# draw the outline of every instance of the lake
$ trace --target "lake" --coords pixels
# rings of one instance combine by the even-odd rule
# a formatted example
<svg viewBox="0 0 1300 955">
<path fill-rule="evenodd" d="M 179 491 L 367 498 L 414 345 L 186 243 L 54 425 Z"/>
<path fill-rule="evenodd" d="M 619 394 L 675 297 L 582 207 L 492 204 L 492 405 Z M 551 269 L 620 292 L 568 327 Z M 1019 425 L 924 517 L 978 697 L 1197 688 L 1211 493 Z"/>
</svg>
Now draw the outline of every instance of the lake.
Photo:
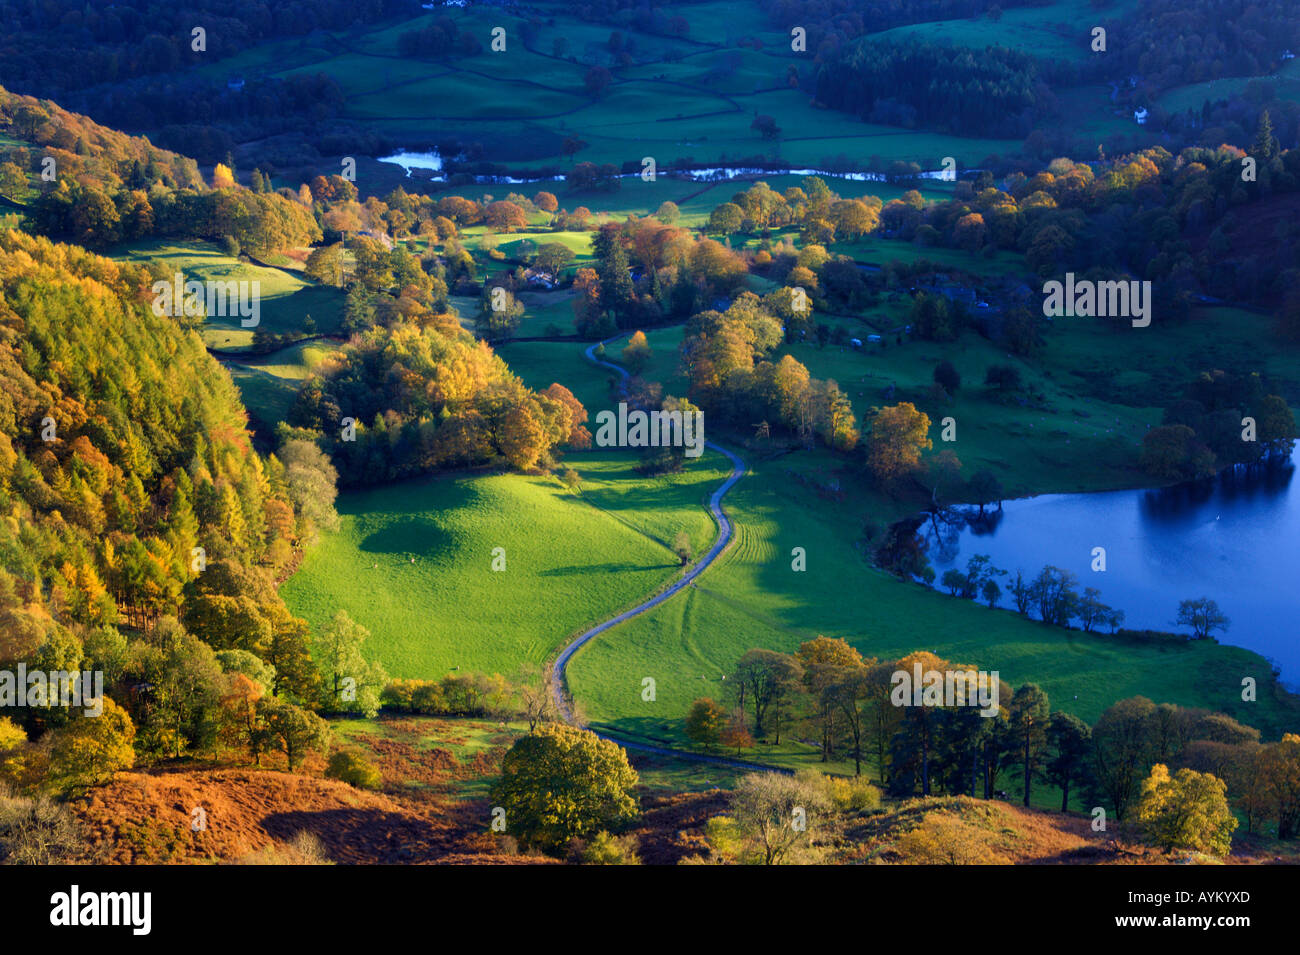
<svg viewBox="0 0 1300 955">
<path fill-rule="evenodd" d="M 1076 574 L 1080 593 L 1087 586 L 1099 588 L 1102 601 L 1125 612 L 1124 628 L 1188 632 L 1174 623 L 1180 600 L 1204 596 L 1215 599 L 1232 623 L 1220 642 L 1251 648 L 1280 666 L 1284 682 L 1293 687 L 1300 683 L 1300 482 L 1294 480 L 1300 448 L 1287 461 L 1263 468 L 1225 472 L 1214 478 L 1158 489 L 1043 496 L 1006 502 L 1001 513 L 986 511 L 986 521 L 961 520 L 938 528 L 928 520 L 919 531 L 928 541 L 930 559 L 939 577 L 952 566 L 962 571 L 971 554 L 988 554 L 995 566 L 1032 577 L 1050 563 Z M 1095 547 L 1105 548 L 1105 572 L 1092 571 Z M 1000 606 L 1011 606 L 1006 577 L 998 579 L 1005 595 Z"/>
</svg>

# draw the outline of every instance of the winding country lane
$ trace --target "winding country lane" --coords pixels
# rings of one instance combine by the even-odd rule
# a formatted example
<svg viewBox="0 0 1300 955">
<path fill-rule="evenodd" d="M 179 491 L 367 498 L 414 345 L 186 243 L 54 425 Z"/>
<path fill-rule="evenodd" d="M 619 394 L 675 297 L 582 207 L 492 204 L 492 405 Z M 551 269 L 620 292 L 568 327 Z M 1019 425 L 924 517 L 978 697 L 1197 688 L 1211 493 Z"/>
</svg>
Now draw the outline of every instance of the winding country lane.
<svg viewBox="0 0 1300 955">
<path fill-rule="evenodd" d="M 722 499 L 744 474 L 746 466 L 743 460 L 733 452 L 712 442 L 706 442 L 706 447 L 725 455 L 733 465 L 732 474 L 711 494 L 709 508 L 719 526 L 719 533 L 713 545 L 685 574 L 666 589 L 636 606 L 596 625 L 578 636 L 561 651 L 552 668 L 555 702 L 564 721 L 577 724 L 565 694 L 566 668 L 573 655 L 583 646 L 598 635 L 663 603 L 690 585 L 727 547 L 733 536 L 732 524 L 722 507 Z M 748 761 L 711 756 L 670 748 L 632 742 L 597 732 L 596 736 L 613 741 L 628 749 L 737 768 L 784 772 L 788 771 Z M 629 377 L 627 371 L 620 366 L 595 357 L 594 352 L 597 345 L 593 344 L 584 351 L 587 359 L 595 364 L 616 371 L 624 384 Z M 619 335 L 598 344 L 603 345 L 623 337 Z"/>
</svg>

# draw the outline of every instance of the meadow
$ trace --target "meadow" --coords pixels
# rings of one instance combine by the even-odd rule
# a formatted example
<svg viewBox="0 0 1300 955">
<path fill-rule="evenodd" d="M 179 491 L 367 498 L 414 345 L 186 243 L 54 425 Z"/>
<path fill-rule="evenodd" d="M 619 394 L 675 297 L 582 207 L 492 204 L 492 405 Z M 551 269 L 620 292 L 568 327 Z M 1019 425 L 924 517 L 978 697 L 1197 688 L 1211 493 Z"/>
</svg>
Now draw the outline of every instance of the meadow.
<svg viewBox="0 0 1300 955">
<path fill-rule="evenodd" d="M 219 282 L 259 282 L 261 306 L 259 328 L 269 333 L 299 337 L 311 334 L 330 334 L 338 331 L 342 313 L 343 293 L 338 289 L 317 285 L 283 268 L 263 267 L 229 255 L 213 244 L 200 241 L 175 241 L 158 240 L 123 245 L 114 250 L 113 257 L 124 261 L 161 263 L 191 280 Z M 240 315 L 208 317 L 202 329 L 204 344 L 215 351 L 240 352 L 251 348 L 255 328 L 242 327 Z M 310 315 L 315 331 L 309 333 L 303 323 Z"/>
<path fill-rule="evenodd" d="M 541 664 L 566 637 L 644 598 L 677 576 L 681 565 L 670 549 L 676 533 L 686 531 L 698 549 L 711 540 L 716 529 L 700 503 L 728 471 L 721 456 L 705 455 L 680 474 L 644 479 L 632 469 L 637 460 L 628 454 L 595 451 L 567 456 L 566 464 L 584 476 L 581 490 L 570 492 L 553 476 L 504 475 L 447 475 L 339 495 L 340 530 L 325 536 L 280 591 L 291 608 L 318 628 L 343 608 L 372 633 L 365 650 L 395 677 L 437 678 L 449 671 L 514 673 L 523 663 Z M 494 549 L 504 547 L 505 571 L 493 571 Z"/>
<path fill-rule="evenodd" d="M 568 667 L 569 687 L 592 724 L 632 740 L 684 746 L 681 717 L 700 695 L 726 699 L 724 675 L 743 652 L 758 645 L 788 651 L 818 634 L 844 637 L 869 656 L 889 659 L 919 648 L 1000 673 L 1008 683 L 1039 682 L 1059 707 L 1093 721 L 1113 700 L 1131 695 L 1226 710 L 1270 732 L 1288 718 L 1264 659 L 1238 647 L 1206 643 L 1154 646 L 1056 628 L 897 580 L 869 566 L 864 537 L 915 506 L 880 495 L 848 462 L 823 451 L 778 454 L 760 447 L 742 451 L 751 469 L 725 503 L 736 524 L 736 541 L 695 587 L 588 644 Z M 590 451 L 566 456 L 585 479 L 579 495 L 569 495 L 554 479 L 513 475 L 438 477 L 340 497 L 343 529 L 322 542 L 283 590 L 291 607 L 317 624 L 342 605 L 374 633 L 368 650 L 396 675 L 431 676 L 450 668 L 511 672 L 522 662 L 542 662 L 573 634 L 656 591 L 677 573 L 666 546 L 678 529 L 688 530 L 698 553 L 716 533 L 702 502 L 727 473 L 720 458 L 710 453 L 678 476 L 642 479 L 618 453 Z M 1170 329 L 1160 338 L 1077 325 L 1049 332 L 1048 361 L 1041 370 L 1023 369 L 1046 403 L 1035 410 L 993 402 L 978 384 L 987 363 L 1006 359 L 991 344 L 968 334 L 957 349 L 915 341 L 874 353 L 809 345 L 787 346 L 815 375 L 836 377 L 861 413 L 882 383 L 895 382 L 901 399 L 914 389 L 922 406 L 935 362 L 949 356 L 968 382 L 949 406 L 932 409 L 936 448 L 941 411 L 960 422 L 955 449 L 969 474 L 981 465 L 994 469 L 1012 494 L 1140 485 L 1132 443 L 1156 416 L 1152 409 L 1088 391 L 1082 378 L 1060 374 L 1063 363 L 1107 362 L 1141 347 L 1176 350 L 1194 367 L 1212 326 L 1217 358 L 1230 359 L 1253 340 L 1236 312 L 1209 309 L 1196 323 Z M 560 379 L 594 412 L 609 403 L 607 374 L 585 362 L 577 343 L 519 342 L 502 346 L 502 355 L 532 388 Z M 647 376 L 680 393 L 675 357 L 680 327 L 650 331 L 653 353 Z M 812 746 L 790 739 L 744 754 L 790 768 L 819 762 Z M 1241 712 L 1240 679 L 1249 674 L 1265 688 L 1255 709 Z M 488 570 L 493 546 L 507 546 L 510 571 L 499 575 Z M 809 555 L 807 572 L 791 570 L 791 551 L 797 545 Z M 657 681 L 656 702 L 646 704 L 639 691 L 646 675 Z M 842 501 L 817 496 L 834 479 L 845 492 Z M 734 446 L 744 435 L 713 435 Z M 822 768 L 848 771 L 838 759 Z"/>
<path fill-rule="evenodd" d="M 1173 88 L 1159 97 L 1158 103 L 1162 108 L 1171 113 L 1189 110 L 1199 111 L 1203 103 L 1224 100 L 1241 95 L 1251 83 L 1271 85 L 1279 99 L 1294 101 L 1300 100 L 1300 63 L 1291 59 L 1269 77 L 1230 77 Z"/>
<path fill-rule="evenodd" d="M 684 745 L 681 716 L 699 696 L 726 697 L 724 675 L 744 651 L 756 646 L 789 651 L 816 635 L 843 637 L 867 655 L 885 659 L 923 648 L 951 660 L 999 671 L 1008 683 L 1038 682 L 1058 707 L 1092 721 L 1114 700 L 1130 695 L 1224 710 L 1269 732 L 1294 719 L 1293 705 L 1266 691 L 1255 708 L 1240 702 L 1240 680 L 1247 675 L 1274 687 L 1267 661 L 1248 650 L 1206 643 L 1156 646 L 1063 630 L 897 580 L 868 564 L 866 539 L 916 507 L 878 493 L 853 465 L 824 451 L 779 454 L 759 446 L 743 452 L 751 472 L 726 498 L 737 540 L 693 589 L 587 645 L 568 666 L 569 686 L 595 725 L 627 737 L 667 745 Z M 931 415 L 934 450 L 951 449 L 960 457 L 966 477 L 985 466 L 1001 479 L 1009 496 L 1140 486 L 1147 480 L 1137 466 L 1138 443 L 1147 426 L 1160 422 L 1152 403 L 1208 367 L 1259 366 L 1258 345 L 1267 317 L 1228 308 L 1209 308 L 1182 325 L 1118 330 L 1067 320 L 1048 332 L 1045 360 L 1032 364 L 1011 358 L 970 332 L 954 347 L 918 341 L 867 350 L 805 344 L 783 346 L 817 376 L 837 379 L 861 416 L 887 383 L 897 386 L 896 400 L 913 400 Z M 989 363 L 1015 363 L 1042 400 L 1035 408 L 997 402 L 981 384 Z M 685 389 L 674 363 L 680 328 L 648 332 L 653 354 L 645 374 L 675 394 Z M 949 358 L 967 383 L 950 402 L 937 402 L 927 394 L 935 364 Z M 1300 389 L 1300 373 L 1280 354 L 1266 359 L 1261 370 L 1293 404 Z M 789 742 L 762 755 L 777 765 L 799 765 L 813 756 L 812 748 Z M 645 675 L 657 678 L 658 700 L 647 705 L 633 692 Z M 942 415 L 956 419 L 958 440 L 946 445 L 940 436 Z M 791 570 L 791 551 L 799 546 L 807 553 L 807 572 Z M 834 482 L 844 491 L 842 501 L 818 496 Z M 621 341 L 609 343 L 608 356 L 616 360 Z"/>
</svg>

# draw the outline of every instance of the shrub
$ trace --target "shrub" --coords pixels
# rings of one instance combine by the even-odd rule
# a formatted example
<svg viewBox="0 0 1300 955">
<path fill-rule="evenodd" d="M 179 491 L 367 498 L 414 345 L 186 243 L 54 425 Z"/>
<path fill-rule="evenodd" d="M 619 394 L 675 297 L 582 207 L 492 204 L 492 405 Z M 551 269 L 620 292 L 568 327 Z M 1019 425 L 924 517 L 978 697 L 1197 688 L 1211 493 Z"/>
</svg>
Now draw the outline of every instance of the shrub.
<svg viewBox="0 0 1300 955">
<path fill-rule="evenodd" d="M 879 788 L 863 777 L 850 778 L 827 777 L 826 791 L 834 807 L 841 812 L 876 810 L 881 807 L 881 794 Z"/>
<path fill-rule="evenodd" d="M 615 836 L 606 831 L 602 830 L 586 841 L 574 840 L 572 857 L 580 863 L 591 865 L 640 865 L 641 861 L 637 852 L 637 838 L 633 835 Z"/>
<path fill-rule="evenodd" d="M 328 778 L 336 779 L 360 789 L 378 789 L 382 784 L 382 777 L 379 769 L 366 760 L 360 753 L 353 750 L 340 750 L 331 755 L 325 774 Z"/>
<path fill-rule="evenodd" d="M 48 865 L 67 861 L 85 848 L 85 838 L 79 823 L 67 808 L 43 795 L 32 798 L 10 796 L 6 790 L 0 788 L 0 864 Z"/>
</svg>

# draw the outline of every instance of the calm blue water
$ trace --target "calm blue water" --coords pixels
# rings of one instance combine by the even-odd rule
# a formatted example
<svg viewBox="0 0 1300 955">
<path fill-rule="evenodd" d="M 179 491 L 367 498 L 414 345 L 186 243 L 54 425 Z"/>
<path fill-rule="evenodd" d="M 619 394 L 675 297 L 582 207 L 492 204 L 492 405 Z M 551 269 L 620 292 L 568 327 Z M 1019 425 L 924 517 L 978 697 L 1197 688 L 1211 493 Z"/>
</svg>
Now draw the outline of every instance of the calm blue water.
<svg viewBox="0 0 1300 955">
<path fill-rule="evenodd" d="M 1124 627 L 1188 632 L 1174 623 L 1179 600 L 1204 596 L 1213 598 L 1232 621 L 1226 634 L 1218 634 L 1219 641 L 1256 650 L 1282 668 L 1283 681 L 1293 687 L 1300 683 L 1300 480 L 1294 479 L 1300 455 L 1298 448 L 1288 463 L 1249 473 L 1239 472 L 1165 489 L 1043 496 L 1004 503 L 1002 515 L 986 513 L 986 521 L 936 528 L 928 522 L 919 531 L 928 539 L 930 559 L 939 577 L 948 568 L 964 569 L 969 555 L 989 554 L 995 566 L 1032 577 L 1047 563 L 1067 569 L 1079 578 L 1078 588 L 1098 587 L 1102 601 L 1125 612 Z M 1106 549 L 1106 572 L 1091 571 L 1093 547 Z M 1012 606 L 1008 592 L 1000 606 Z M 1006 577 L 999 582 L 1006 593 Z"/>
</svg>

